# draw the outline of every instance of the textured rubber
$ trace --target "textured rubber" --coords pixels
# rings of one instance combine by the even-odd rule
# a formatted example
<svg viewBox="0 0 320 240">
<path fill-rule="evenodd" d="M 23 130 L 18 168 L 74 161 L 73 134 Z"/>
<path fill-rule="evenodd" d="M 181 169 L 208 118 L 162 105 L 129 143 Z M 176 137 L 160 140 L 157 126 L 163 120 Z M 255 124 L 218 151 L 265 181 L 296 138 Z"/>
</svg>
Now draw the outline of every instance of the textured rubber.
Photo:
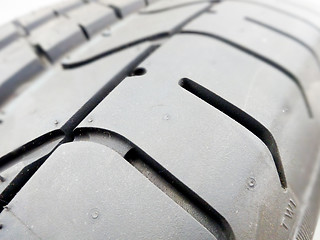
<svg viewBox="0 0 320 240">
<path fill-rule="evenodd" d="M 225 240 L 270 239 L 311 240 L 317 219 L 320 200 L 320 151 L 320 9 L 311 3 L 294 0 L 227 0 L 223 1 L 169 0 L 70 0 L 20 18 L 0 28 L 0 197 L 0 239 L 208 239 Z"/>
</svg>

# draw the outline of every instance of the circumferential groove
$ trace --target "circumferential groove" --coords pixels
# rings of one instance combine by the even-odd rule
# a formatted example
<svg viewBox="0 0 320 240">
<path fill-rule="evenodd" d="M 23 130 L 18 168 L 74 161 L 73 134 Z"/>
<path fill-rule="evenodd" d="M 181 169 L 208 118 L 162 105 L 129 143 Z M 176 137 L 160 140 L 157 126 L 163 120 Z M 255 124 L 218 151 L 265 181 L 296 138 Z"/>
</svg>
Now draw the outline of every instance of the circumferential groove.
<svg viewBox="0 0 320 240">
<path fill-rule="evenodd" d="M 251 116 L 231 103 L 197 83 L 187 78 L 184 78 L 179 81 L 179 85 L 186 90 L 199 98 L 214 107 L 228 116 L 237 122 L 250 131 L 255 135 L 266 145 L 270 152 L 273 158 L 278 174 L 282 188 L 287 189 L 287 183 L 284 171 L 280 154 L 278 149 L 277 144 L 273 136 L 270 131 L 259 122 Z"/>
<path fill-rule="evenodd" d="M 313 118 L 313 115 L 312 110 L 310 106 L 309 101 L 303 88 L 301 83 L 297 77 L 288 70 L 272 60 L 263 56 L 258 53 L 251 50 L 232 41 L 221 36 L 215 34 L 199 31 L 188 30 L 184 30 L 179 33 L 182 34 L 193 34 L 211 38 L 220 41 L 241 51 L 269 65 L 282 73 L 292 80 L 298 88 L 301 94 L 305 104 L 308 114 L 310 118 Z"/>
<path fill-rule="evenodd" d="M 117 152 L 152 183 L 186 211 L 218 239 L 221 240 L 235 240 L 234 234 L 229 224 L 222 215 L 221 215 L 204 200 L 192 190 L 189 188 L 155 160 L 129 140 L 118 134 L 104 129 L 92 128 L 79 128 L 74 131 L 75 141 L 89 141 L 104 145 L 112 149 Z"/>
</svg>

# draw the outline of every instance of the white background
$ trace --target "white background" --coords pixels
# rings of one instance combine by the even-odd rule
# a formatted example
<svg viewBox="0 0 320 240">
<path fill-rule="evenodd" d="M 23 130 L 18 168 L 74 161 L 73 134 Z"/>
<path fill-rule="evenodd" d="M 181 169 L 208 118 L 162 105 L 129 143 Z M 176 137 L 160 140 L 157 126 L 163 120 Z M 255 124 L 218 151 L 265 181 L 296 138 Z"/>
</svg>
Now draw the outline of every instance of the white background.
<svg viewBox="0 0 320 240">
<path fill-rule="evenodd" d="M 30 13 L 30 12 L 41 8 L 44 7 L 50 6 L 50 5 L 58 2 L 61 0 L 0 0 L 0 25 L 1 25 L 14 19 L 25 14 Z M 320 240 L 320 220 L 314 237 L 314 240 Z M 319 4 L 319 13 L 320 11 L 320 1 L 318 0 L 302 0 L 299 2 L 304 3 L 309 2 L 315 2 L 318 6 Z M 298 2 L 300 0 L 292 0 Z"/>
</svg>

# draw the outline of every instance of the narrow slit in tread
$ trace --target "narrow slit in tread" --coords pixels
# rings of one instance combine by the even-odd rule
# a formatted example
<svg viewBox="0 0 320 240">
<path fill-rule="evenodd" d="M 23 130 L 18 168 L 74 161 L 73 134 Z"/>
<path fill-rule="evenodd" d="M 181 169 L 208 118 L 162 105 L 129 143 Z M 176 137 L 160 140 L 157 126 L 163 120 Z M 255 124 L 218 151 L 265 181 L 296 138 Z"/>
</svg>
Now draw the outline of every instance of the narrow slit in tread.
<svg viewBox="0 0 320 240">
<path fill-rule="evenodd" d="M 45 65 L 49 63 L 50 64 L 54 63 L 53 62 L 53 61 L 50 57 L 45 51 L 39 44 L 37 44 L 33 46 L 36 54 L 38 57 Z"/>
<path fill-rule="evenodd" d="M 117 7 L 113 5 L 109 4 L 108 7 L 111 7 L 109 8 L 113 9 L 114 12 L 117 18 L 122 19 L 123 19 L 123 16 L 120 9 Z"/>
<path fill-rule="evenodd" d="M 212 207 L 204 200 L 151 157 L 133 143 L 124 137 L 116 133 L 104 129 L 94 128 L 77 128 L 74 132 L 75 141 L 89 141 L 104 145 L 112 149 L 117 152 L 152 183 L 187 212 L 218 239 L 224 240 L 234 240 L 235 238 L 231 227 L 227 221 Z"/>
<path fill-rule="evenodd" d="M 291 40 L 297 43 L 303 47 L 312 55 L 316 62 L 318 67 L 320 68 L 320 63 L 319 58 L 315 51 L 307 44 L 301 40 L 292 35 L 285 32 L 272 26 L 262 22 L 254 19 L 250 17 L 245 17 L 245 20 L 249 22 L 253 23 L 257 25 L 275 32 L 281 35 L 286 37 Z"/>
<path fill-rule="evenodd" d="M 298 88 L 301 94 L 305 104 L 308 114 L 310 118 L 313 118 L 313 114 L 307 97 L 305 92 L 300 82 L 297 77 L 288 70 L 272 60 L 265 57 L 251 50 L 232 41 L 220 36 L 210 33 L 198 31 L 186 30 L 184 30 L 179 33 L 182 34 L 193 34 L 211 38 L 220 41 L 237 49 L 245 53 L 258 59 L 271 66 L 277 70 L 281 72 L 294 82 Z"/>
<path fill-rule="evenodd" d="M 83 34 L 87 40 L 90 40 L 90 35 L 89 34 L 83 25 L 80 24 L 78 25 Z"/>
<path fill-rule="evenodd" d="M 271 132 L 258 121 L 248 114 L 231 103 L 212 92 L 204 87 L 193 81 L 187 78 L 184 78 L 179 81 L 179 85 L 186 90 L 217 109 L 231 118 L 240 124 L 251 132 L 255 135 L 266 145 L 270 152 L 273 158 L 278 174 L 282 188 L 287 189 L 287 183 L 284 171 L 280 154 L 275 140 Z"/>
</svg>

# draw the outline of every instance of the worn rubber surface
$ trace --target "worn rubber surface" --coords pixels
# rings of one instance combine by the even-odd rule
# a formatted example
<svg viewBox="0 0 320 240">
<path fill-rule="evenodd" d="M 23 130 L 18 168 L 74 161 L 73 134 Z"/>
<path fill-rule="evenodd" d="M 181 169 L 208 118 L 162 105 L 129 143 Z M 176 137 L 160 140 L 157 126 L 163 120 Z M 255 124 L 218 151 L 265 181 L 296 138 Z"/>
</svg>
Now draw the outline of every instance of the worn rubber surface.
<svg viewBox="0 0 320 240">
<path fill-rule="evenodd" d="M 71 0 L 24 16 L 0 28 L 0 225 L 0 239 L 208 239 L 227 240 L 270 239 L 311 240 L 318 216 L 320 189 L 320 10 L 311 4 L 294 0 L 231 0 L 219 1 L 171 0 L 105 0 L 89 1 Z"/>
</svg>

